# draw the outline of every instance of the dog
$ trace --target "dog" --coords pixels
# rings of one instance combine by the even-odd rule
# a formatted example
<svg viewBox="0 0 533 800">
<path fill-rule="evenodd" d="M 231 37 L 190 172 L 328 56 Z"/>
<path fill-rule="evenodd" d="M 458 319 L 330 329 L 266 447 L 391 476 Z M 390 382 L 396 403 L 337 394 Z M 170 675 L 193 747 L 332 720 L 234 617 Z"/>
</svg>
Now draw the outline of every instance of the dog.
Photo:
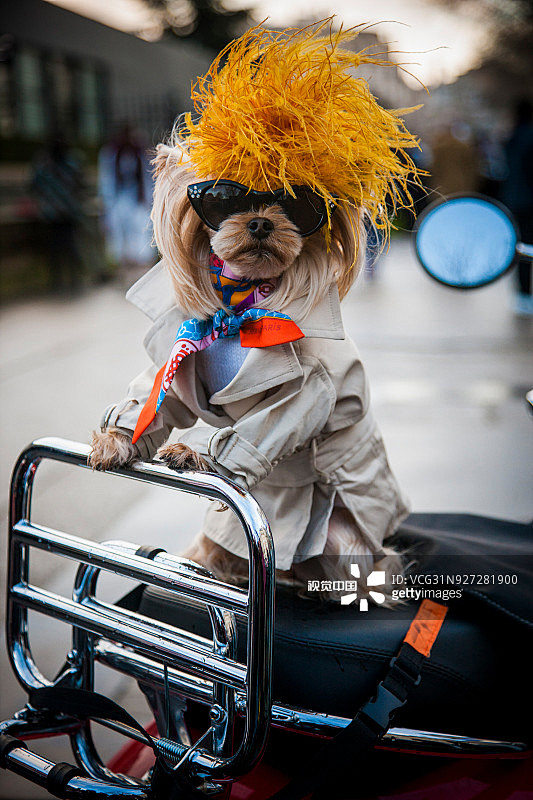
<svg viewBox="0 0 533 800">
<path fill-rule="evenodd" d="M 254 28 L 229 47 L 193 95 L 201 120 L 185 119 L 186 134 L 178 127 L 169 142 L 157 147 L 152 222 L 161 262 L 129 291 L 128 297 L 150 315 L 154 324 L 144 343 L 155 365 L 131 383 L 126 399 L 108 409 L 99 432 L 94 432 L 89 462 L 94 469 L 114 469 L 157 454 L 170 468 L 216 471 L 253 493 L 270 520 L 275 546 L 278 581 L 303 592 L 319 584 L 326 599 L 338 596 L 338 582 L 352 578 L 350 563 L 357 560 L 363 577 L 375 569 L 401 571 L 400 554 L 384 544 L 409 511 L 389 466 L 384 445 L 371 411 L 367 381 L 357 350 L 343 329 L 340 305 L 364 262 L 366 230 L 371 223 L 386 229 L 385 197 L 408 206 L 407 179 L 413 168 L 405 149 L 416 143 L 396 114 L 381 109 L 365 85 L 346 70 L 374 58 L 342 49 L 341 44 L 355 32 L 333 34 L 330 20 L 317 27 L 277 34 Z M 183 555 L 208 567 L 218 578 L 235 584 L 247 581 L 247 545 L 236 517 L 210 508 L 202 531 Z M 180 431 L 178 442 L 165 443 L 174 428 Z"/>
</svg>

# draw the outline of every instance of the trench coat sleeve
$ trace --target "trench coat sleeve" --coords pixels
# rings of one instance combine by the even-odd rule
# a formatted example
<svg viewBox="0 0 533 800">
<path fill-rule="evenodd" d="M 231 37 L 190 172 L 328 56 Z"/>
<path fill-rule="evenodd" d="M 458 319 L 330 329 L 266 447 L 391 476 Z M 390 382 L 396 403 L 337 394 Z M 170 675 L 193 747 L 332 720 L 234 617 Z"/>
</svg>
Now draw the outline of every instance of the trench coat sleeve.
<svg viewBox="0 0 533 800">
<path fill-rule="evenodd" d="M 169 436 L 172 428 L 188 428 L 195 424 L 197 418 L 174 392 L 168 392 L 164 402 L 154 420 L 135 444 L 142 460 L 148 460 L 152 458 L 157 450 Z M 117 428 L 131 437 L 142 409 L 150 394 L 157 372 L 157 367 L 151 366 L 133 380 L 129 385 L 126 397 L 119 403 L 111 406 L 106 410 L 101 424 L 102 430 L 112 427 Z"/>
<path fill-rule="evenodd" d="M 282 459 L 309 445 L 312 440 L 321 433 L 335 405 L 336 395 L 334 386 L 327 372 L 319 360 L 311 357 L 304 357 L 299 360 L 304 374 L 274 389 L 246 414 L 230 426 L 218 429 L 197 427 L 181 435 L 180 439 L 201 453 L 222 474 L 229 475 L 244 488 L 251 489 L 268 475 Z"/>
</svg>

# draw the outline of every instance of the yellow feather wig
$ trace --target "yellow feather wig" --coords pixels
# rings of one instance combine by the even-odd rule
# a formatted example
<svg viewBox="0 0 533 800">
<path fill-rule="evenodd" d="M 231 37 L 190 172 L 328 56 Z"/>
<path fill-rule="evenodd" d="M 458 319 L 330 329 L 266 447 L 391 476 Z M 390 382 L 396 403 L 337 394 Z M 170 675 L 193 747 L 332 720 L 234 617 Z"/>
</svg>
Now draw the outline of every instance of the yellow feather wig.
<svg viewBox="0 0 533 800">
<path fill-rule="evenodd" d="M 408 183 L 416 179 L 417 171 L 406 149 L 417 147 L 417 140 L 406 128 L 400 116 L 408 110 L 387 110 L 381 107 L 371 93 L 367 81 L 355 73 L 361 64 L 393 65 L 379 56 L 342 48 L 342 44 L 358 37 L 357 29 L 333 32 L 331 18 L 312 26 L 278 32 L 256 26 L 232 43 L 216 58 L 208 72 L 193 87 L 192 97 L 196 114 L 186 114 L 179 133 L 186 141 L 191 161 L 199 178 L 227 178 L 259 190 L 271 190 L 283 187 L 290 193 L 292 185 L 308 185 L 325 200 L 366 209 L 377 226 L 389 232 L 390 224 L 386 210 L 387 201 L 394 208 L 413 206 Z"/>
</svg>

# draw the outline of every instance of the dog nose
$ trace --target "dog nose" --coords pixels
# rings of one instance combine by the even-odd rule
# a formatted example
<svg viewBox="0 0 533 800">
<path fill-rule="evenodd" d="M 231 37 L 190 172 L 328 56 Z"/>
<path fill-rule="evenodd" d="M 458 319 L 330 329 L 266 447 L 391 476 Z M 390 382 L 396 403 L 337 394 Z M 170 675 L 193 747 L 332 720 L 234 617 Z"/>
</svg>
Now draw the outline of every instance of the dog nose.
<svg viewBox="0 0 533 800">
<path fill-rule="evenodd" d="M 260 240 L 267 238 L 274 229 L 274 225 L 271 220 L 264 217 L 257 217 L 249 221 L 247 225 L 248 229 L 253 237 Z"/>
</svg>

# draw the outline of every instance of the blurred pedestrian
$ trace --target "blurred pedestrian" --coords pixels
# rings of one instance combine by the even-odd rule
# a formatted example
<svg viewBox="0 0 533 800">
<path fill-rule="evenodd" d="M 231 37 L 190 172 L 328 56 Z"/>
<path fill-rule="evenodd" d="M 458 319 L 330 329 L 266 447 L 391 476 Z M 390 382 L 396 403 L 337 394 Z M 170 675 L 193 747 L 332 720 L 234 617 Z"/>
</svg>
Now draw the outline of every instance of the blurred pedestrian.
<svg viewBox="0 0 533 800">
<path fill-rule="evenodd" d="M 78 234 L 84 215 L 83 209 L 84 185 L 80 163 L 62 138 L 58 137 L 51 141 L 47 148 L 37 155 L 33 167 L 31 190 L 36 201 L 38 217 L 42 225 L 42 245 L 47 263 L 49 275 L 49 289 L 53 292 L 76 292 L 81 288 L 82 278 L 82 261 L 80 254 Z"/>
<path fill-rule="evenodd" d="M 103 147 L 99 155 L 98 170 L 99 193 L 104 206 L 104 222 L 107 245 L 126 278 L 132 270 L 148 266 L 153 263 L 153 253 L 151 245 L 150 211 L 152 196 L 152 184 L 147 153 L 140 140 L 129 124 L 125 124 L 111 142 Z"/>
<path fill-rule="evenodd" d="M 502 188 L 502 201 L 513 213 L 520 229 L 520 238 L 524 243 L 533 244 L 533 103 L 528 99 L 523 99 L 516 105 L 515 112 L 514 127 L 505 147 L 508 173 Z M 518 290 L 515 303 L 515 310 L 520 315 L 533 315 L 532 278 L 532 266 L 530 258 L 518 257 L 517 268 Z"/>
<path fill-rule="evenodd" d="M 471 140 L 470 129 L 463 123 L 458 123 L 445 127 L 438 135 L 432 144 L 432 158 L 430 183 L 432 188 L 441 195 L 447 196 L 457 193 L 470 193 L 478 191 L 480 174 L 477 154 Z"/>
<path fill-rule="evenodd" d="M 495 131 L 488 129 L 481 132 L 478 138 L 477 146 L 479 155 L 480 169 L 480 178 L 479 189 L 480 193 L 496 200 L 499 200 L 501 195 L 502 183 L 506 177 L 507 172 L 505 152 L 501 138 Z"/>
</svg>

